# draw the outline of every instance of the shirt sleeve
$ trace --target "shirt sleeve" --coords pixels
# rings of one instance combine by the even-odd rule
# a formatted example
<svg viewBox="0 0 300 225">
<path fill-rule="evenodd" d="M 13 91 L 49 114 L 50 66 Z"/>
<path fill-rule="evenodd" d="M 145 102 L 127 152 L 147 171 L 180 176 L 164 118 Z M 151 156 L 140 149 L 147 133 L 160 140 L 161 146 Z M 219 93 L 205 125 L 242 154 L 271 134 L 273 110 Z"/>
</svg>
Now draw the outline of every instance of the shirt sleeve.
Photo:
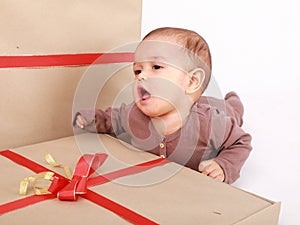
<svg viewBox="0 0 300 225">
<path fill-rule="evenodd" d="M 249 155 L 252 149 L 251 142 L 251 135 L 247 133 L 239 126 L 239 122 L 235 118 L 227 116 L 220 113 L 213 116 L 212 121 L 213 124 L 212 129 L 212 138 L 219 152 L 217 156 L 214 160 L 221 166 L 225 174 L 225 178 L 224 182 L 230 184 L 234 182 L 240 175 L 240 171 L 245 162 Z"/>
</svg>

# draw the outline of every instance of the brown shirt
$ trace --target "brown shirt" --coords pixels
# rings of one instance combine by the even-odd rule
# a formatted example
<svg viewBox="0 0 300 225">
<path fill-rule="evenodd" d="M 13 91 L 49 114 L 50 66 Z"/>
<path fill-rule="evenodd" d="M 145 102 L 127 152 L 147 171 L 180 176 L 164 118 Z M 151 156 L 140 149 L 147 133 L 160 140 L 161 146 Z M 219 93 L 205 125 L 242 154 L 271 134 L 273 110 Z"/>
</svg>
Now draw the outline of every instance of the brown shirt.
<svg viewBox="0 0 300 225">
<path fill-rule="evenodd" d="M 242 123 L 243 110 L 243 106 L 239 98 L 234 92 L 230 92 L 226 96 L 224 100 L 203 96 L 193 105 L 188 118 L 182 128 L 171 134 L 166 136 L 162 136 L 157 132 L 152 123 L 150 118 L 142 113 L 134 103 L 128 105 L 122 104 L 120 108 L 109 108 L 105 111 L 99 110 L 83 110 L 79 112 L 91 124 L 84 129 L 89 131 L 101 133 L 107 133 L 116 136 L 126 132 L 131 136 L 131 144 L 136 147 L 167 158 L 170 160 L 195 170 L 198 170 L 199 163 L 204 160 L 213 159 L 221 166 L 225 174 L 225 183 L 233 183 L 239 176 L 241 168 L 248 157 L 251 150 L 251 136 L 243 131 L 241 127 Z"/>
</svg>

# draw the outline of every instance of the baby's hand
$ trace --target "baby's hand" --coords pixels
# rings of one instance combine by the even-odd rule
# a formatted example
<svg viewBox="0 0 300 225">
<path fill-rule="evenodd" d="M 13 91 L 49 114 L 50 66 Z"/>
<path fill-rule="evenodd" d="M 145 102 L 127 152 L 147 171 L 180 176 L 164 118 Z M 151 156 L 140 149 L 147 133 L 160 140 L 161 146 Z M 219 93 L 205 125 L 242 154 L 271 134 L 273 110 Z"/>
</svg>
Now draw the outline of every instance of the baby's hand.
<svg viewBox="0 0 300 225">
<path fill-rule="evenodd" d="M 88 123 L 84 117 L 80 114 L 78 114 L 75 119 L 75 125 L 80 128 L 83 129 L 88 125 Z"/>
<path fill-rule="evenodd" d="M 89 109 L 85 110 L 83 109 L 76 113 L 74 117 L 73 122 L 72 122 L 74 127 L 80 128 L 86 130 L 84 131 L 93 132 L 97 132 L 95 124 L 95 110 L 91 110 Z"/>
<path fill-rule="evenodd" d="M 207 161 L 203 161 L 200 163 L 198 168 L 200 172 L 208 176 L 214 178 L 212 179 L 218 180 L 223 182 L 225 178 L 224 172 L 223 170 L 218 163 L 213 160 L 205 160 Z"/>
</svg>

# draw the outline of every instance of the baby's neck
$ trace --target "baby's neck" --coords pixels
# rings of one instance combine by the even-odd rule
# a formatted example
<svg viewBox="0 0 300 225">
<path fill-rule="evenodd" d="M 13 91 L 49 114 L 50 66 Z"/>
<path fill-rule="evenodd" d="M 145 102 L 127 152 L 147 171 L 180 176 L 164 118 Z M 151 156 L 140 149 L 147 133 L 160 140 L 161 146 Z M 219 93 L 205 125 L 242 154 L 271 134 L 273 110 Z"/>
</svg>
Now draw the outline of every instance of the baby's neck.
<svg viewBox="0 0 300 225">
<path fill-rule="evenodd" d="M 155 128 L 158 132 L 160 135 L 164 136 L 169 135 L 173 133 L 182 128 L 188 117 L 189 113 L 189 110 L 188 112 L 182 113 L 181 114 L 181 115 L 177 113 L 174 113 L 159 117 L 151 118 L 151 120 Z"/>
</svg>

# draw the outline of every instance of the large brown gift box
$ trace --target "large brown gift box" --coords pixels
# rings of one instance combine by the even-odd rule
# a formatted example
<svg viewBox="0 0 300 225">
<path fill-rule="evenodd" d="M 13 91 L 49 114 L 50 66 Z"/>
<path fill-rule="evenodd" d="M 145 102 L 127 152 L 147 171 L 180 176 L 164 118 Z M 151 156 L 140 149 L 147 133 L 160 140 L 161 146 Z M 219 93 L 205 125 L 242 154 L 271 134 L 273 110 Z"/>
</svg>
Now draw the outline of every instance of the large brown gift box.
<svg viewBox="0 0 300 225">
<path fill-rule="evenodd" d="M 141 215 L 158 224 L 176 224 L 180 225 L 187 224 L 224 225 L 235 224 L 244 225 L 249 224 L 276 225 L 278 220 L 280 204 L 273 202 L 223 183 L 218 182 L 197 172 L 187 168 L 181 167 L 174 163 L 170 162 L 135 174 L 121 177 L 106 183 L 88 188 L 93 191 Z M 157 156 L 145 152 L 136 150 L 122 142 L 107 135 L 87 134 L 82 134 L 75 137 L 69 137 L 23 147 L 12 150 L 50 169 L 62 174 L 62 169 L 54 169 L 49 166 L 44 159 L 44 152 L 48 151 L 58 161 L 73 168 L 81 154 L 85 153 L 106 152 L 110 156 L 98 170 L 98 174 L 104 174 L 137 164 L 154 160 Z M 107 209 L 79 196 L 77 201 L 60 201 L 56 199 L 47 200 L 3 214 L 0 218 L 1 224 L 127 224 L 131 223 Z M 1 203 L 11 202 L 22 197 L 18 195 L 19 183 L 23 178 L 34 175 L 32 171 L 25 168 L 4 157 L 0 157 L 1 173 L 0 179 L 4 181 L 1 186 Z M 85 152 L 79 151 L 79 145 L 89 149 Z"/>
<path fill-rule="evenodd" d="M 74 133 L 72 126 L 72 118 L 77 109 L 94 104 L 102 108 L 125 101 L 130 101 L 130 84 L 132 77 L 131 67 L 133 46 L 140 40 L 142 0 L 88 0 L 84 1 L 62 0 L 45 0 L 35 1 L 1 0 L 0 5 L 0 121 L 0 180 L 0 224 L 67 224 L 160 224 L 247 225 L 251 224 L 272 225 L 278 224 L 280 204 L 216 181 L 197 172 L 135 148 L 124 142 L 107 135 L 87 133 Z M 62 168 L 49 166 L 44 157 L 45 152 L 49 152 L 57 162 L 69 167 L 76 173 L 78 166 L 77 162 L 82 155 L 97 156 L 101 153 L 108 154 L 107 158 L 94 174 L 87 178 L 83 175 L 80 179 L 87 180 L 88 188 L 76 195 L 75 201 L 61 201 L 56 194 L 33 195 L 33 184 L 29 184 L 27 196 L 20 196 L 19 191 L 20 182 L 41 170 L 54 171 L 57 177 L 69 184 L 68 180 Z M 98 64 L 93 62 L 104 53 L 109 56 Z M 52 185 L 55 181 L 55 177 L 53 181 L 38 181 L 37 185 Z M 103 181 L 89 185 L 97 178 Z M 83 87 L 91 76 L 93 83 L 90 79 L 87 87 Z M 74 176 L 71 183 L 79 177 Z M 110 75 L 104 79 L 103 74 Z"/>
</svg>

